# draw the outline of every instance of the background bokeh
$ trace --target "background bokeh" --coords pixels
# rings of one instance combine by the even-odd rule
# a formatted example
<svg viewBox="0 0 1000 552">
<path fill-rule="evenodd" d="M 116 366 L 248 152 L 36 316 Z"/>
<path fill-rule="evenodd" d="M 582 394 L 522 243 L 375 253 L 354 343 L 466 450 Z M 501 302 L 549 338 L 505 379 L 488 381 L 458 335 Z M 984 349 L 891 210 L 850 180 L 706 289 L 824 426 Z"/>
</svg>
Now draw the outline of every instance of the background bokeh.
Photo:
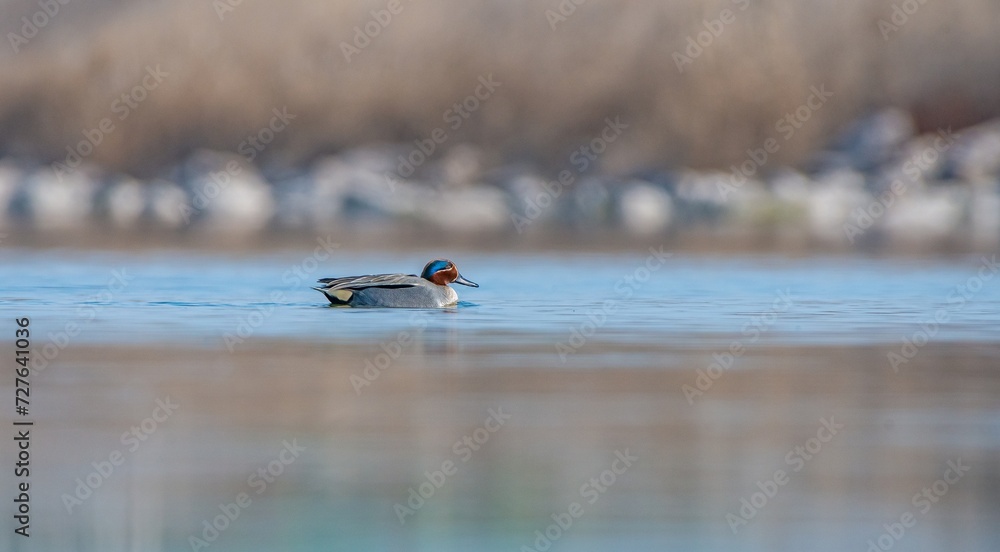
<svg viewBox="0 0 1000 552">
<path fill-rule="evenodd" d="M 372 141 L 403 142 L 426 137 L 450 105 L 471 93 L 478 75 L 493 74 L 503 91 L 464 124 L 454 139 L 482 147 L 492 164 L 515 161 L 561 163 L 568 153 L 601 129 L 605 117 L 617 115 L 632 125 L 622 144 L 601 160 L 611 170 L 680 166 L 721 167 L 743 159 L 743 151 L 772 133 L 774 122 L 803 102 L 810 86 L 824 83 L 837 96 L 779 156 L 786 163 L 802 162 L 848 122 L 878 107 L 895 106 L 912 113 L 918 130 L 968 126 L 999 115 L 1000 61 L 995 54 L 1000 48 L 994 25 L 1000 8 L 986 0 L 947 2 L 890 2 L 650 1 L 563 3 L 576 9 L 552 28 L 547 11 L 559 12 L 560 3 L 473 1 L 400 2 L 401 10 L 348 62 L 343 49 L 387 2 L 318 2 L 298 0 L 280 3 L 105 1 L 66 4 L 26 45 L 0 49 L 4 85 L 0 91 L 0 145 L 6 153 L 32 155 L 44 163 L 61 159 L 65 146 L 108 112 L 111 101 L 135 83 L 149 66 L 160 65 L 170 78 L 92 155 L 96 164 L 148 175 L 202 147 L 228 152 L 264 123 L 272 107 L 285 106 L 298 117 L 294 131 L 281 136 L 263 155 L 267 162 L 291 165 Z M 727 8 L 735 17 L 681 73 L 673 56 Z M 5 2 L 0 15 L 5 32 L 20 32 L 19 19 L 40 10 L 36 1 Z M 920 7 L 896 31 L 880 30 L 904 4 Z"/>
<path fill-rule="evenodd" d="M 215 237 L 221 224 L 247 233 L 336 227 L 360 232 L 359 222 L 404 226 L 404 240 L 415 225 L 447 235 L 457 228 L 516 243 L 527 237 L 517 221 L 545 201 L 535 239 L 565 243 L 580 234 L 673 237 L 677 245 L 787 249 L 870 246 L 888 241 L 914 251 L 966 250 L 994 246 L 1000 234 L 998 178 L 1000 97 L 1000 39 L 993 30 L 1000 8 L 988 0 L 873 2 L 854 1 L 560 2 L 320 2 L 298 0 L 284 3 L 107 1 L 50 6 L 28 1 L 5 2 L 0 11 L 9 47 L 0 49 L 0 212 L 33 228 L 67 226 L 76 234 L 88 223 L 107 220 L 149 236 L 159 229 L 188 230 L 201 220 Z M 860 242 L 843 229 L 902 177 L 907 196 Z M 225 167 L 230 158 L 245 167 L 217 206 L 183 210 L 206 194 L 204 180 Z M 562 194 L 547 193 L 542 185 L 569 169 L 576 180 Z M 745 168 L 749 181 L 733 198 L 719 190 Z M 926 149 L 941 131 L 961 136 L 941 152 Z M 610 120 L 626 125 L 611 143 L 598 141 Z M 754 166 L 752 155 L 771 139 L 780 143 Z M 497 83 L 482 99 L 473 97 L 481 79 Z M 817 106 L 811 97 L 817 89 L 832 94 Z M 275 112 L 291 115 L 278 130 L 273 125 Z M 457 119 L 453 109 L 462 102 L 474 108 Z M 157 185 L 114 187 L 133 178 Z M 594 145 L 598 152 L 582 160 L 580 149 Z M 65 206 L 47 194 L 74 197 Z M 424 192 L 444 192 L 439 203 Z M 106 118 L 113 128 L 97 133 Z"/>
</svg>

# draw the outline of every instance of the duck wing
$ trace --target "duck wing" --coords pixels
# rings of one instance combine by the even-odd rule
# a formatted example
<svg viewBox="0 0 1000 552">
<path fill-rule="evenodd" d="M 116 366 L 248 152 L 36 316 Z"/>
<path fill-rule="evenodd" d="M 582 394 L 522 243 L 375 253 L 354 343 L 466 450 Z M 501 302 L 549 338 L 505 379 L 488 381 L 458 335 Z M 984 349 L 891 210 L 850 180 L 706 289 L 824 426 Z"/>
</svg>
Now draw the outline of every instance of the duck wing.
<svg viewBox="0 0 1000 552">
<path fill-rule="evenodd" d="M 394 289 L 414 287 L 419 284 L 420 278 L 415 275 L 395 274 L 381 274 L 334 278 L 322 278 L 317 281 L 322 285 L 315 288 L 324 291 L 347 290 L 358 290 L 370 288 L 377 288 Z"/>
<path fill-rule="evenodd" d="M 422 279 L 415 275 L 395 274 L 380 274 L 335 278 L 323 278 L 318 280 L 319 286 L 312 288 L 323 293 L 333 305 L 349 305 L 355 297 L 356 292 L 367 290 L 412 288 L 419 285 Z"/>
</svg>

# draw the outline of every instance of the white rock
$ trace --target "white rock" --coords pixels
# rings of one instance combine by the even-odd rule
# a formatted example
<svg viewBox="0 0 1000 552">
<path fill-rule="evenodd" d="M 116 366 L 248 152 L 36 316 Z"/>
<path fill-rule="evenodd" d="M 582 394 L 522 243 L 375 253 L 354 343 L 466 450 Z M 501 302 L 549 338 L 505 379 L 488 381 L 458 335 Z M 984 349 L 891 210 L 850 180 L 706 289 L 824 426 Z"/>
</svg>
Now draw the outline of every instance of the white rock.
<svg viewBox="0 0 1000 552">
<path fill-rule="evenodd" d="M 472 184 L 480 178 L 482 167 L 481 159 L 482 155 L 481 151 L 473 146 L 463 144 L 459 144 L 447 150 L 440 164 L 440 169 L 444 182 L 452 186 L 463 186 Z"/>
<path fill-rule="evenodd" d="M 238 170 L 230 170 L 232 161 L 240 162 L 239 158 L 224 155 L 212 156 L 202 155 L 199 161 L 205 165 L 198 168 L 203 171 L 188 182 L 191 190 L 191 204 L 200 216 L 198 225 L 205 229 L 211 231 L 241 234 L 257 232 L 265 227 L 274 215 L 274 201 L 271 191 L 271 187 L 254 167 L 241 162 Z"/>
<path fill-rule="evenodd" d="M 797 171 L 788 169 L 781 170 L 774 174 L 770 180 L 770 186 L 776 200 L 786 203 L 805 206 L 808 202 L 813 184 L 811 180 L 803 174 Z"/>
<path fill-rule="evenodd" d="M 938 178 L 947 162 L 949 148 L 954 147 L 942 143 L 937 134 L 924 134 L 909 141 L 903 146 L 893 160 L 884 164 L 880 172 L 880 177 L 890 183 L 895 180 L 899 180 L 905 184 L 908 189 L 923 189 L 925 184 Z"/>
<path fill-rule="evenodd" d="M 690 170 L 680 172 L 676 188 L 677 198 L 685 202 L 699 204 L 709 204 L 719 206 L 726 204 L 747 185 L 755 186 L 748 181 L 738 186 L 733 184 L 729 174 L 718 172 L 705 173 Z"/>
<path fill-rule="evenodd" d="M 363 146 L 342 151 L 335 157 L 328 157 L 329 162 L 335 159 L 337 163 L 345 165 L 354 170 L 368 172 L 380 175 L 387 172 L 391 173 L 397 170 L 398 156 L 404 149 L 396 146 Z"/>
<path fill-rule="evenodd" d="M 481 185 L 450 192 L 424 202 L 421 211 L 421 219 L 449 230 L 477 231 L 484 230 L 498 230 L 510 223 L 507 197 L 500 190 L 486 186 Z"/>
<path fill-rule="evenodd" d="M 512 201 L 509 209 L 517 218 L 515 225 L 521 232 L 535 224 L 553 219 L 558 211 L 556 204 L 567 195 L 572 193 L 572 187 L 566 187 L 556 180 L 548 182 L 533 174 L 519 174 L 502 183 Z"/>
<path fill-rule="evenodd" d="M 115 226 L 126 228 L 134 225 L 143 215 L 146 205 L 146 196 L 143 184 L 131 179 L 127 179 L 114 184 L 107 190 L 106 205 L 109 219 Z"/>
<path fill-rule="evenodd" d="M 52 169 L 41 169 L 31 174 L 26 181 L 24 191 L 27 202 L 27 208 L 33 223 L 38 228 L 47 230 L 79 228 L 93 212 L 94 200 L 98 185 L 82 170 L 76 170 L 59 178 Z"/>
<path fill-rule="evenodd" d="M 620 198 L 620 213 L 623 224 L 631 233 L 638 235 L 650 235 L 664 231 L 670 224 L 673 218 L 673 201 L 669 194 L 661 188 L 642 182 L 634 182 L 622 194 Z"/>
<path fill-rule="evenodd" d="M 976 180 L 1000 175 L 1000 120 L 995 120 L 972 128 L 960 131 L 958 142 L 951 152 L 951 159 L 957 174 L 966 180 Z"/>
<path fill-rule="evenodd" d="M 404 179 L 392 181 L 389 185 L 383 185 L 383 181 L 376 175 L 372 173 L 360 173 L 355 175 L 349 183 L 349 190 L 345 195 L 345 199 L 367 210 L 367 214 L 388 218 L 410 216 L 414 215 L 420 210 L 423 203 L 432 201 L 441 195 L 438 191 L 427 185 Z"/>
<path fill-rule="evenodd" d="M 840 170 L 820 176 L 808 200 L 809 223 L 813 234 L 825 240 L 838 241 L 846 240 L 845 224 L 850 223 L 849 216 L 854 209 L 868 205 L 874 199 L 864 189 L 864 179 L 861 174 L 848 170 Z"/>
<path fill-rule="evenodd" d="M 164 227 L 175 229 L 188 225 L 196 215 L 186 192 L 179 185 L 163 180 L 158 180 L 149 184 L 149 200 L 148 209 L 152 219 Z"/>
<path fill-rule="evenodd" d="M 267 225 L 274 213 L 274 203 L 269 185 L 253 173 L 235 175 L 228 185 L 219 187 L 219 193 L 209 201 L 206 211 L 208 217 L 205 224 L 212 229 L 236 233 L 247 233 L 259 231 Z M 201 191 L 204 192 L 211 189 L 211 184 L 203 181 Z"/>
<path fill-rule="evenodd" d="M 919 194 L 907 194 L 899 196 L 896 202 L 887 209 L 883 218 L 886 231 L 895 238 L 905 241 L 916 241 L 948 237 L 956 229 L 961 219 L 963 211 L 961 197 L 963 193 L 953 186 L 942 188 L 931 188 Z"/>
</svg>

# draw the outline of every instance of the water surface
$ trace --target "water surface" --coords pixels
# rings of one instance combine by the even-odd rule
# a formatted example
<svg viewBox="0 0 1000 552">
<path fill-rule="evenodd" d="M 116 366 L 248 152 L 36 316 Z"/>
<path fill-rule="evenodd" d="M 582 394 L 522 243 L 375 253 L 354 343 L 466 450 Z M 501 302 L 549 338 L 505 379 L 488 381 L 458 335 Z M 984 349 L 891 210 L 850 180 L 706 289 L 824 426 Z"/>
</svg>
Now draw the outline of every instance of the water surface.
<svg viewBox="0 0 1000 552">
<path fill-rule="evenodd" d="M 903 260 L 895 259 L 672 256 L 660 266 L 648 251 L 625 254 L 456 254 L 453 259 L 479 289 L 459 287 L 460 305 L 441 310 L 333 309 L 309 286 L 317 277 L 419 269 L 434 253 L 388 255 L 343 252 L 317 263 L 311 252 L 242 254 L 5 250 L 0 253 L 0 307 L 5 319 L 30 315 L 33 334 L 33 537 L 26 541 L 5 530 L 0 550 L 193 550 L 210 536 L 210 550 L 529 550 L 547 547 L 540 534 L 557 535 L 549 550 L 865 550 L 880 537 L 897 551 L 996 550 L 1000 545 L 1000 402 L 1000 285 L 980 258 Z M 88 493 L 80 485 L 117 451 L 125 460 Z M 907 512 L 917 521 L 898 538 L 884 535 Z M 252 500 L 231 521 L 221 518 L 242 493 Z M 553 527 L 576 502 L 579 514 L 567 529 Z M 934 502 L 914 500 L 925 488 L 945 491 Z M 152 430 L 139 442 L 126 437 L 145 422 Z M 155 409 L 166 399 L 179 406 L 165 418 Z M 0 342 L 0 356 L 13 359 L 13 339 Z M 948 468 L 957 462 L 970 469 L 956 480 Z M 0 395 L 12 397 L 13 380 L 4 378 Z M 270 481 L 252 478 L 262 469 L 278 472 Z M 3 469 L 0 484 L 12 489 L 10 470 Z M 4 446 L 0 464 L 14 462 Z M 0 514 L 11 520 L 10 501 Z"/>
<path fill-rule="evenodd" d="M 370 340 L 411 327 L 416 319 L 436 329 L 460 332 L 466 345 L 475 346 L 500 340 L 514 332 L 521 342 L 553 343 L 584 329 L 595 342 L 705 344 L 731 336 L 755 337 L 762 344 L 848 344 L 896 342 L 943 311 L 948 321 L 935 326 L 934 341 L 995 341 L 1000 335 L 1000 286 L 996 285 L 994 256 L 944 260 L 749 257 L 706 258 L 673 256 L 662 261 L 652 254 L 592 255 L 516 254 L 464 254 L 457 260 L 464 275 L 482 285 L 477 289 L 454 285 L 463 301 L 453 310 L 413 312 L 378 309 L 330 309 L 322 295 L 310 288 L 318 277 L 390 272 L 418 273 L 431 254 L 381 255 L 346 253 L 319 262 L 314 255 L 272 254 L 245 256 L 159 252 L 139 254 L 12 250 L 0 252 L 0 305 L 11 310 L 24 303 L 41 324 L 76 320 L 86 325 L 79 339 L 89 342 L 177 342 L 209 344 L 227 334 L 246 334 L 249 327 L 254 337 L 351 342 Z"/>
</svg>

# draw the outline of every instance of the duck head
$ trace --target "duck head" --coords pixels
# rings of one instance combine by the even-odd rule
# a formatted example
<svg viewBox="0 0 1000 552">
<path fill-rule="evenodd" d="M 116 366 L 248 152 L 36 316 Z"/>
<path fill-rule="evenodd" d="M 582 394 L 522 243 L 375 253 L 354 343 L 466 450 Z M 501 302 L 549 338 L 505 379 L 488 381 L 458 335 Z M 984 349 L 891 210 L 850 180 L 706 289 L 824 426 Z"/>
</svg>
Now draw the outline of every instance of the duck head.
<svg viewBox="0 0 1000 552">
<path fill-rule="evenodd" d="M 443 259 L 439 259 L 428 262 L 421 273 L 421 277 L 437 285 L 446 286 L 451 283 L 456 283 L 472 287 L 479 287 L 479 285 L 463 277 L 459 272 L 456 266 L 451 261 Z"/>
</svg>

